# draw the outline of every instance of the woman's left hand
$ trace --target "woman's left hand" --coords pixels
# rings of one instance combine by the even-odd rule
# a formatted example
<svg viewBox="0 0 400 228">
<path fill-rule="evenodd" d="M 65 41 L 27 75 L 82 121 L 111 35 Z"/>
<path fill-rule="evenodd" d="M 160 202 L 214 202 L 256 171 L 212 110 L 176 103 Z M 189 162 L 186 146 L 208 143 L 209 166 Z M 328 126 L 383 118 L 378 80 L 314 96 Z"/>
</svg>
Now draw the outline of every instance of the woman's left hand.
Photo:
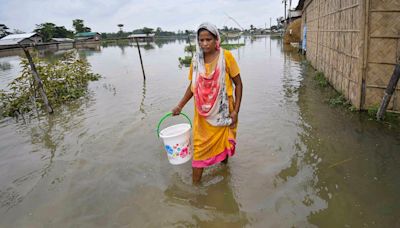
<svg viewBox="0 0 400 228">
<path fill-rule="evenodd" d="M 231 122 L 230 128 L 235 128 L 238 120 L 238 113 L 236 111 L 232 111 L 230 114 L 231 120 L 232 118 L 232 124 Z"/>
</svg>

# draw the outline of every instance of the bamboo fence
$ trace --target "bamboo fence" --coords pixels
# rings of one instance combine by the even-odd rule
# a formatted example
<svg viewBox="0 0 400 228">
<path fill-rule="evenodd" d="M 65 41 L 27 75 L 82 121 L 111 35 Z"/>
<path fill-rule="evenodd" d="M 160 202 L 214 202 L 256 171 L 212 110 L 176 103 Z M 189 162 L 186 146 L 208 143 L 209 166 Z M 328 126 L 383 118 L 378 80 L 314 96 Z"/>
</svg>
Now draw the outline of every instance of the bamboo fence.
<svg viewBox="0 0 400 228">
<path fill-rule="evenodd" d="M 307 24 L 307 58 L 316 69 L 323 72 L 333 87 L 344 95 L 357 109 L 366 109 L 379 106 L 393 71 L 396 63 L 400 61 L 400 0 L 306 0 L 303 10 L 302 21 L 303 26 Z M 398 85 L 387 110 L 400 111 L 400 86 Z"/>
</svg>

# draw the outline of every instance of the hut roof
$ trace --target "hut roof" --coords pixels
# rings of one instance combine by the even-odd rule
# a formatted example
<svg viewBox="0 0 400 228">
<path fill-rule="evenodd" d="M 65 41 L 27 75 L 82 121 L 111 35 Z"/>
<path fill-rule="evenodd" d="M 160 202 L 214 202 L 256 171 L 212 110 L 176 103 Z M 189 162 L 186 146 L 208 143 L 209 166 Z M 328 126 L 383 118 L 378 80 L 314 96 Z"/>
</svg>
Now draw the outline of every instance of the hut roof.
<svg viewBox="0 0 400 228">
<path fill-rule="evenodd" d="M 95 32 L 81 32 L 83 33 L 78 33 L 74 36 L 77 37 L 92 37 L 96 35 L 100 35 L 99 33 Z"/>
<path fill-rule="evenodd" d="M 29 38 L 33 36 L 38 35 L 37 33 L 25 33 L 23 34 L 11 34 L 6 36 L 1 39 L 1 40 L 12 39 L 22 39 Z"/>
<path fill-rule="evenodd" d="M 26 39 L 29 39 L 27 38 L 17 38 L 15 39 L 0 39 L 0 46 L 5 45 L 17 45 L 22 41 Z"/>
</svg>

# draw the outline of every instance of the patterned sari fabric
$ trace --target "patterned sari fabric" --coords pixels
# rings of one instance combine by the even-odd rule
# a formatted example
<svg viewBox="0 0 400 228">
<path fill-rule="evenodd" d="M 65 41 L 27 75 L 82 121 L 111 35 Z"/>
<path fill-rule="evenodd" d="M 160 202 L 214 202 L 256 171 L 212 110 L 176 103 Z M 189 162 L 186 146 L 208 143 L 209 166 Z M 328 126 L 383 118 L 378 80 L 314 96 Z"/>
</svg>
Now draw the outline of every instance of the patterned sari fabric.
<svg viewBox="0 0 400 228">
<path fill-rule="evenodd" d="M 232 77 L 239 75 L 239 69 L 235 60 L 230 52 L 220 49 L 219 57 L 211 63 L 204 63 L 204 59 L 202 51 L 197 44 L 197 52 L 190 69 L 189 78 L 192 82 L 192 90 L 194 95 L 195 111 L 193 123 L 193 138 L 194 154 L 192 166 L 200 168 L 209 166 L 220 162 L 228 156 L 232 156 L 235 152 L 236 140 L 236 128 L 229 127 L 232 121 L 230 117 L 230 112 L 232 112 L 234 107 Z M 209 24 L 202 24 L 199 29 L 204 28 L 214 34 L 219 38 L 218 30 Z"/>
<path fill-rule="evenodd" d="M 220 47 L 218 60 L 217 64 L 211 73 L 207 74 L 205 66 L 203 52 L 200 48 L 197 41 L 197 51 L 192 63 L 193 68 L 192 77 L 193 78 L 192 89 L 194 93 L 196 107 L 200 115 L 204 116 L 211 125 L 216 126 L 229 126 L 232 122 L 229 114 L 228 103 L 228 98 L 226 94 L 225 75 L 226 71 L 225 66 L 224 50 Z M 202 29 L 206 29 L 216 36 L 218 41 L 220 40 L 218 29 L 215 26 L 208 23 L 205 23 L 200 26 L 198 30 Z"/>
</svg>

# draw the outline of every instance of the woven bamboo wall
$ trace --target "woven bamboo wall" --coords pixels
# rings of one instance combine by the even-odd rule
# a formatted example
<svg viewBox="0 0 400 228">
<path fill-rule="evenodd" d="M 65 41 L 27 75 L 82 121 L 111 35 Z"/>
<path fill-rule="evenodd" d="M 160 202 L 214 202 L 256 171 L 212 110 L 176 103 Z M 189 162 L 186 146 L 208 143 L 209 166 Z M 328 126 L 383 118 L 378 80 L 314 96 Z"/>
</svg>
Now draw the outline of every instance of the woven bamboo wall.
<svg viewBox="0 0 400 228">
<path fill-rule="evenodd" d="M 384 91 L 389 81 L 395 67 L 396 62 L 399 61 L 400 53 L 400 0 L 369 0 L 369 4 L 367 6 L 368 14 L 367 27 L 367 39 L 366 68 L 364 73 L 365 87 L 365 103 L 363 104 L 363 108 L 368 108 L 378 106 L 380 103 L 384 94 Z M 388 107 L 389 110 L 400 111 L 400 86 L 398 85 L 396 90 Z"/>
<path fill-rule="evenodd" d="M 361 9 L 360 0 L 310 0 L 305 2 L 305 8 L 303 12 L 304 21 L 307 25 L 307 58 L 317 70 L 324 72 L 325 76 L 333 87 L 344 95 L 355 107 L 360 108 L 361 92 L 361 72 L 362 56 L 361 25 L 360 16 L 361 18 Z"/>
</svg>

